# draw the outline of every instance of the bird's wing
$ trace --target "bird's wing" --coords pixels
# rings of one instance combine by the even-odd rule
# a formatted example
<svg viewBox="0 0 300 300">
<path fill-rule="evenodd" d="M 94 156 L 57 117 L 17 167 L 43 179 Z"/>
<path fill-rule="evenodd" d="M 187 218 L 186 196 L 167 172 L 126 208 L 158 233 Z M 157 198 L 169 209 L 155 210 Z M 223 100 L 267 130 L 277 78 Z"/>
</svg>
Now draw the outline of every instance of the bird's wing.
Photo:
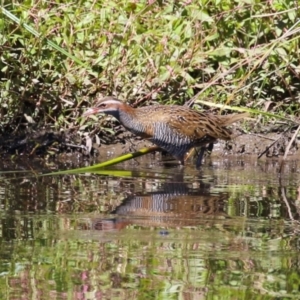
<svg viewBox="0 0 300 300">
<path fill-rule="evenodd" d="M 191 110 L 189 110 L 189 114 L 186 115 L 182 114 L 177 114 L 172 115 L 169 121 L 169 125 L 175 130 L 179 130 L 182 134 L 191 137 L 194 141 L 201 140 L 207 140 L 222 139 L 227 140 L 231 138 L 231 134 L 230 130 L 225 127 L 219 119 L 218 116 L 203 113 Z"/>
</svg>

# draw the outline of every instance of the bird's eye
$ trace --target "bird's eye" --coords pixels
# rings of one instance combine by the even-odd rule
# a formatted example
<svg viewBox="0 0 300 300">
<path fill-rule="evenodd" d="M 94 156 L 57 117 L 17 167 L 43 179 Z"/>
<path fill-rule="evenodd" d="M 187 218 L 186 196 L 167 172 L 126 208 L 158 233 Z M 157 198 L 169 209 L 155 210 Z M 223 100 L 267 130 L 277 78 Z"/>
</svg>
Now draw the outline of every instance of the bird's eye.
<svg viewBox="0 0 300 300">
<path fill-rule="evenodd" d="M 106 104 L 105 103 L 101 103 L 99 106 L 99 108 L 106 108 Z"/>
</svg>

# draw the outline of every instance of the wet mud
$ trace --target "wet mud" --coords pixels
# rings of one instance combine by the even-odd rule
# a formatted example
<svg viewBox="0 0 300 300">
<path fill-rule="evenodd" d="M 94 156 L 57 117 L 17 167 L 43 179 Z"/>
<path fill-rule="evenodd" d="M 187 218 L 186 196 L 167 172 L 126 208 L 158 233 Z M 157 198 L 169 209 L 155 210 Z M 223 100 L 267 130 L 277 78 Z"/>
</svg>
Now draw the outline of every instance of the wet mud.
<svg viewBox="0 0 300 300">
<path fill-rule="evenodd" d="M 151 142 L 141 139 L 126 131 L 121 125 L 113 129 L 117 131 L 116 135 L 104 134 L 99 134 L 97 139 L 95 135 L 90 137 L 86 136 L 81 136 L 75 132 L 55 132 L 46 130 L 40 131 L 28 131 L 18 135 L 0 136 L 0 153 L 2 160 L 9 161 L 13 158 L 26 158 L 32 160 L 55 159 L 59 161 L 69 162 L 73 165 L 81 165 L 81 161 L 104 161 L 121 155 L 126 153 L 138 151 L 141 148 L 154 146 Z M 225 156 L 229 157 L 242 156 L 265 157 L 280 160 L 285 154 L 287 159 L 298 159 L 299 153 L 298 140 L 293 138 L 293 132 L 282 131 L 274 132 L 265 132 L 266 130 L 261 129 L 256 133 L 242 133 L 235 131 L 235 139 L 226 142 L 220 140 L 215 143 L 211 156 Z M 175 160 L 165 152 L 161 151 L 153 155 L 159 160 Z M 268 131 L 274 131 L 274 127 L 272 130 L 268 129 Z"/>
</svg>

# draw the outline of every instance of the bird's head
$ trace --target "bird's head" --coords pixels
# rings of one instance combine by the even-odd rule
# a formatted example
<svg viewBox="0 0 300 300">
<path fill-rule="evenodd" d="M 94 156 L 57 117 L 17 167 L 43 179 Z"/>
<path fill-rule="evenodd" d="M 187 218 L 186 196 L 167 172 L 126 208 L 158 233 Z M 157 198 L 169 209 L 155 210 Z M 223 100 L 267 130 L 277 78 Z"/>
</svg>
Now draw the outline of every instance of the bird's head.
<svg viewBox="0 0 300 300">
<path fill-rule="evenodd" d="M 84 112 L 83 116 L 86 117 L 100 113 L 104 113 L 107 114 L 112 115 L 116 118 L 119 119 L 119 114 L 120 110 L 126 110 L 127 106 L 129 106 L 116 98 L 112 97 L 106 97 L 97 102 L 95 106 L 90 108 L 85 112 Z"/>
</svg>

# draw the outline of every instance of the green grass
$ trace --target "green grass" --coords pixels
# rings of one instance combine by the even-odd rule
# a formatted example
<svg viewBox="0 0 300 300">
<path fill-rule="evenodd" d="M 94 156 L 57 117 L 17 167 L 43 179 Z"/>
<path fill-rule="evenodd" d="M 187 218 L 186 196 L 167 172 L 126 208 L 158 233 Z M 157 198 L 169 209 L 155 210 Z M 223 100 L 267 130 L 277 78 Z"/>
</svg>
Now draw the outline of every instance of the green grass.
<svg viewBox="0 0 300 300">
<path fill-rule="evenodd" d="M 86 130 L 86 121 L 80 118 L 83 109 L 91 103 L 96 94 L 113 94 L 136 105 L 140 105 L 152 100 L 168 104 L 175 103 L 182 104 L 191 98 L 200 103 L 225 104 L 231 106 L 242 106 L 258 111 L 267 111 L 283 117 L 299 114 L 299 62 L 300 58 L 299 43 L 299 9 L 297 2 L 285 0 L 270 1 L 194 1 L 62 1 L 39 1 L 33 6 L 31 1 L 13 1 L 3 1 L 0 22 L 0 115 L 0 127 L 3 132 L 12 131 L 26 122 L 25 114 L 39 124 L 47 124 L 56 128 L 75 129 L 80 132 Z"/>
</svg>

